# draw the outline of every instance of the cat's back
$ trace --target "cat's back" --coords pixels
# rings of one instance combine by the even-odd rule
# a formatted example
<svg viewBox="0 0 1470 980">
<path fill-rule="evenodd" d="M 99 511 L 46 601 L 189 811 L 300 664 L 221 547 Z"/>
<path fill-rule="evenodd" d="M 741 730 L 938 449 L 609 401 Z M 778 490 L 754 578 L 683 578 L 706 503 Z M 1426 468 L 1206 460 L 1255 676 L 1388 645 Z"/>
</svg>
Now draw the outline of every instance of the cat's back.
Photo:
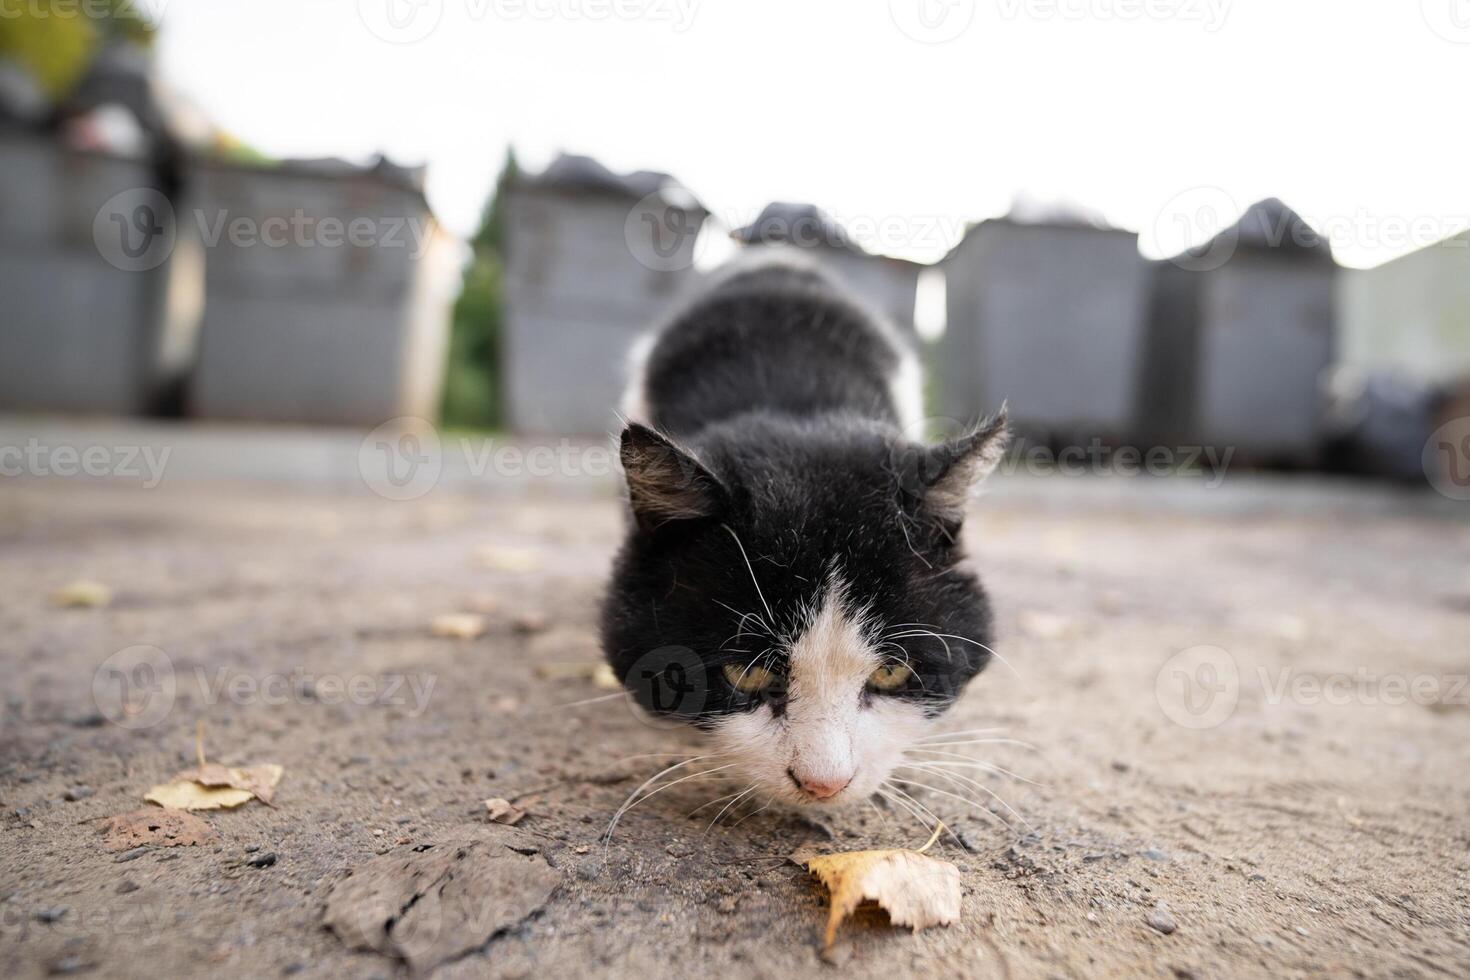
<svg viewBox="0 0 1470 980">
<path fill-rule="evenodd" d="M 915 355 L 906 337 L 846 294 L 842 286 L 812 264 L 782 255 L 745 262 L 717 274 L 713 282 L 649 339 L 635 360 L 628 413 L 674 436 L 691 436 L 708 425 L 751 413 L 793 416 L 852 415 L 903 426 L 917 420 L 920 383 Z"/>
</svg>

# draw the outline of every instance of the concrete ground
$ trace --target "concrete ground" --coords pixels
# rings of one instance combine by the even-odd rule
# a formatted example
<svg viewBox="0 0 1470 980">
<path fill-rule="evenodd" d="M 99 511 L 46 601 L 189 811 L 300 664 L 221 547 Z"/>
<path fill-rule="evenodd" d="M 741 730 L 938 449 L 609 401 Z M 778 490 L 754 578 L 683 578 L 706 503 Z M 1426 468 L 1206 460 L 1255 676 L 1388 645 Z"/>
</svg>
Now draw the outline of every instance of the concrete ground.
<svg viewBox="0 0 1470 980">
<path fill-rule="evenodd" d="M 814 823 L 776 809 L 692 810 L 727 790 L 691 781 L 631 810 L 606 850 L 598 837 L 631 790 L 694 743 L 642 720 L 591 679 L 597 597 L 620 526 L 619 506 L 603 482 L 587 493 L 478 491 L 466 480 L 402 503 L 357 490 L 168 478 L 149 490 L 133 480 L 5 477 L 0 487 L 0 655 L 6 697 L 0 757 L 0 951 L 12 975 L 397 977 L 410 971 L 383 934 L 412 919 L 433 935 L 418 971 L 454 976 L 758 977 L 818 973 L 822 888 L 783 857 L 804 843 L 830 850 L 919 845 L 927 835 L 906 813 L 865 807 Z M 974 557 L 997 600 L 1004 657 L 944 721 L 953 730 L 996 727 L 1028 746 L 978 745 L 975 754 L 1036 781 L 987 780 L 1012 810 L 917 793 L 958 832 L 932 852 L 961 866 L 965 891 L 961 922 L 911 935 L 868 913 L 844 928 L 835 956 L 845 977 L 1470 976 L 1470 522 L 1433 495 L 1234 476 L 1213 490 L 1193 481 L 1002 477 L 967 528 Z M 205 846 L 104 850 L 101 819 L 143 807 L 143 793 L 192 761 L 199 720 L 212 760 L 286 767 L 274 803 L 203 814 L 218 841 Z M 339 883 L 424 873 L 428 861 L 483 861 L 438 883 L 482 899 L 467 914 L 410 890 L 389 910 L 359 909 Z M 111 586 L 108 606 L 59 609 L 52 593 L 78 578 Z M 430 621 L 449 612 L 479 612 L 489 628 L 474 640 L 433 636 Z M 322 918 L 335 901 L 379 947 L 353 950 Z M 488 821 L 483 800 L 502 797 L 527 812 L 514 827 Z M 115 673 L 142 645 L 153 674 Z"/>
</svg>

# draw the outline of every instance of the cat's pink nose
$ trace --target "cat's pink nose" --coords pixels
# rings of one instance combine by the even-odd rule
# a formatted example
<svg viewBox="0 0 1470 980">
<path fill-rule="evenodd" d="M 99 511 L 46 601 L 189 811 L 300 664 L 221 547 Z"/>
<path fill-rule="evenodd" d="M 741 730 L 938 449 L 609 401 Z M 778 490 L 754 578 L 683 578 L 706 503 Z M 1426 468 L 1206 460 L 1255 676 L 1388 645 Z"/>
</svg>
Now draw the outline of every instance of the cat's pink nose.
<svg viewBox="0 0 1470 980">
<path fill-rule="evenodd" d="M 842 790 L 851 782 L 852 776 L 815 776 L 799 774 L 795 769 L 788 769 L 788 775 L 803 793 L 816 799 L 824 799 L 832 797 Z"/>
</svg>

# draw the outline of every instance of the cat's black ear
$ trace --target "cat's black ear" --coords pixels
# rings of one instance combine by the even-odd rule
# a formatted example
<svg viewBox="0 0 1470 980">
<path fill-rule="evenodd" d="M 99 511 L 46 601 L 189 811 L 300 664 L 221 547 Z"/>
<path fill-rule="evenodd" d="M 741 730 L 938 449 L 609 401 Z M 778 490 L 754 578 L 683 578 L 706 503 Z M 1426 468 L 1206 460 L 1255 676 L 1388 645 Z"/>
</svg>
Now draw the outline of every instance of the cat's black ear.
<svg viewBox="0 0 1470 980">
<path fill-rule="evenodd" d="M 690 452 L 654 430 L 639 423 L 630 423 L 621 434 L 620 455 L 628 487 L 631 506 L 640 527 L 650 529 L 675 521 L 693 520 L 712 516 L 718 512 L 724 500 L 724 489 L 716 477 Z"/>
<path fill-rule="evenodd" d="M 1010 440 L 1007 409 L 1003 406 L 996 415 L 982 422 L 967 434 L 930 448 L 923 468 L 924 482 L 923 496 L 925 508 L 947 525 L 956 528 L 963 522 L 967 503 L 973 490 L 992 472 L 1002 459 Z"/>
</svg>

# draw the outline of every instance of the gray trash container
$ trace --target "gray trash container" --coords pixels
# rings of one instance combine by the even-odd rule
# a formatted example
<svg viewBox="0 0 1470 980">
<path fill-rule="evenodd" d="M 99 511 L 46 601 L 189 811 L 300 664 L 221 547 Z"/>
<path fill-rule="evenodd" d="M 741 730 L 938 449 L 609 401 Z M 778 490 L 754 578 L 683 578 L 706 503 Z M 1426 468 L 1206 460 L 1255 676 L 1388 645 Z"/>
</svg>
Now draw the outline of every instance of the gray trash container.
<svg viewBox="0 0 1470 980">
<path fill-rule="evenodd" d="M 1136 234 L 1078 224 L 1028 224 L 1000 218 L 974 226 L 944 260 L 948 324 L 935 352 L 939 412 L 953 418 L 972 418 L 996 410 L 1003 400 L 1009 402 L 1014 426 L 1024 437 L 1078 443 L 1095 437 L 1114 443 L 1134 436 L 1136 390 L 1141 366 L 1147 298 L 1147 265 L 1138 252 Z"/>
<path fill-rule="evenodd" d="M 195 176 L 187 232 L 202 239 L 206 265 L 205 307 L 198 358 L 188 391 L 189 413 L 204 418 L 374 426 L 396 416 L 436 416 L 458 263 L 453 243 L 439 228 L 415 183 L 385 163 L 366 171 L 334 162 L 288 164 L 268 168 L 213 163 L 202 163 Z"/>
<path fill-rule="evenodd" d="M 1326 376 L 1333 350 L 1335 264 L 1328 243 L 1280 201 L 1272 199 L 1251 206 L 1236 225 L 1205 246 L 1154 266 L 1147 386 L 1140 403 L 1154 441 L 1235 449 L 1236 459 L 1256 464 L 1311 465 L 1321 451 Z"/>
<path fill-rule="evenodd" d="M 635 340 L 663 317 L 679 295 L 695 281 L 694 248 L 707 211 L 669 176 L 645 172 L 619 176 L 586 157 L 562 156 L 541 175 L 519 179 L 506 192 L 504 379 L 507 415 L 515 432 L 544 435 L 604 435 L 617 426 L 616 414 L 626 381 L 628 355 Z"/>
<path fill-rule="evenodd" d="M 162 325 L 171 265 L 171 226 L 150 165 L 143 161 L 69 150 L 47 135 L 16 128 L 0 129 L 0 349 L 0 409 L 107 414 L 142 414 L 153 409 L 179 368 L 168 359 Z"/>
<path fill-rule="evenodd" d="M 822 209 L 810 203 L 771 202 L 767 205 L 753 223 L 731 231 L 731 237 L 747 248 L 773 247 L 798 249 L 800 254 L 827 269 L 861 301 L 903 329 L 913 331 L 916 294 L 921 265 L 912 261 L 870 253 L 851 237 L 846 229 Z"/>
</svg>

